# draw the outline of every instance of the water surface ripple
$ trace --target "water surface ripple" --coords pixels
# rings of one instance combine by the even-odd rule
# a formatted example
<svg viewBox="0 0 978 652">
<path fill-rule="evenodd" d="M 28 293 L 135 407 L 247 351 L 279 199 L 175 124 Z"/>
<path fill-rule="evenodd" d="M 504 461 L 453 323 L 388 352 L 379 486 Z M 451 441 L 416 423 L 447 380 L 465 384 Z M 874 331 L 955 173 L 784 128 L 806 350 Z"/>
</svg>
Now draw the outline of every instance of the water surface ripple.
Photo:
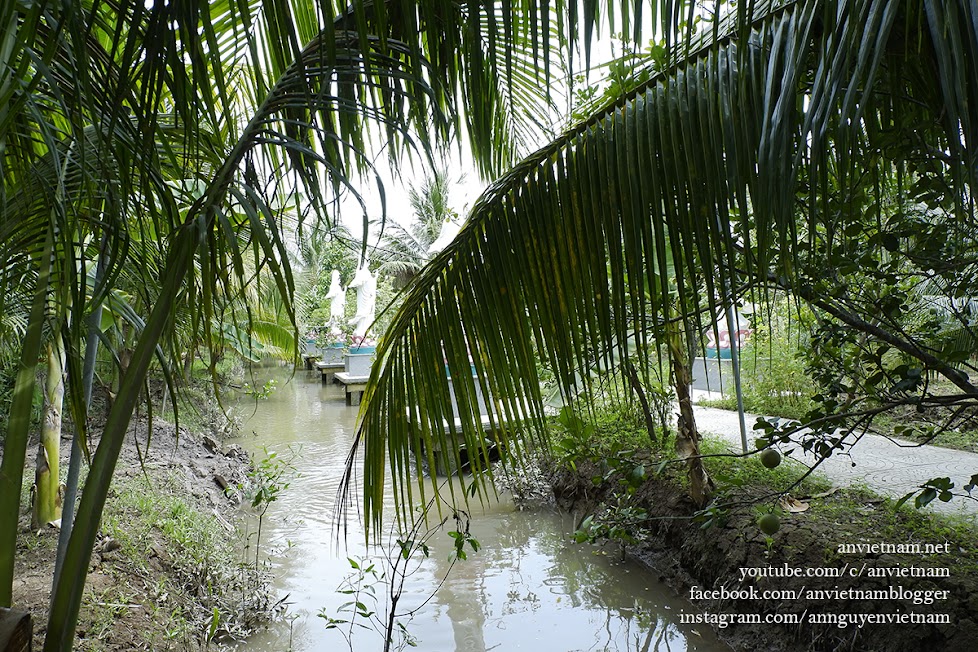
<svg viewBox="0 0 978 652">
<path fill-rule="evenodd" d="M 573 544 L 568 535 L 574 530 L 573 516 L 543 510 L 519 511 L 504 497 L 499 504 L 474 508 L 471 531 L 483 548 L 449 571 L 452 540 L 444 533 L 435 536 L 429 557 L 408 577 L 398 611 L 419 609 L 412 619 L 403 621 L 420 650 L 468 652 L 527 650 L 553 652 L 612 650 L 729 651 L 706 626 L 678 625 L 678 612 L 694 610 L 641 566 L 590 546 Z M 237 406 L 245 421 L 239 443 L 260 458 L 266 450 L 286 459 L 296 450 L 292 463 L 297 474 L 268 511 L 262 523 L 261 549 L 275 576 L 275 590 L 288 597 L 290 619 L 256 635 L 240 646 L 241 652 L 331 652 L 349 648 L 339 633 L 327 630 L 318 613 L 323 609 L 333 616 L 346 616 L 337 609 L 350 598 L 335 591 L 352 570 L 347 559 L 368 557 L 357 515 L 352 515 L 346 545 L 335 542 L 334 511 L 336 492 L 354 433 L 357 408 L 347 407 L 340 387 L 322 385 L 317 373 L 299 371 L 290 381 L 286 373 L 273 374 L 280 384 L 268 399 Z M 355 627 L 353 650 L 383 650 L 380 634 Z M 368 556 L 381 567 L 385 562 L 382 552 L 371 548 Z M 385 609 L 383 588 L 379 586 L 380 612 Z"/>
</svg>

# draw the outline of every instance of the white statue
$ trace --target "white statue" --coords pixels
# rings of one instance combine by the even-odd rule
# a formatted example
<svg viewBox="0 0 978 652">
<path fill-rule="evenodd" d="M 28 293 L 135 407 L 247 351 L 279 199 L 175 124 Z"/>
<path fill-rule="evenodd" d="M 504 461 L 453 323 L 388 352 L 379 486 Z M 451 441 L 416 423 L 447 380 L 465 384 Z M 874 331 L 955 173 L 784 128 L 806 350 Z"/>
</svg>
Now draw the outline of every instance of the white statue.
<svg viewBox="0 0 978 652">
<path fill-rule="evenodd" d="M 751 322 L 741 309 L 734 307 L 730 307 L 722 314 L 718 316 L 713 328 L 709 329 L 706 334 L 708 348 L 716 349 L 719 353 L 719 357 L 729 359 L 731 355 L 731 343 L 736 342 L 738 350 L 744 347 L 748 339 L 752 334 Z M 734 328 L 734 334 L 730 333 L 730 321 Z"/>
<path fill-rule="evenodd" d="M 328 292 L 326 298 L 331 301 L 330 308 L 330 324 L 337 324 L 343 320 L 345 314 L 346 292 L 342 287 L 340 281 L 340 272 L 334 269 L 331 274 L 331 284 Z"/>
<path fill-rule="evenodd" d="M 427 252 L 429 257 L 434 256 L 448 246 L 455 238 L 463 226 L 454 220 L 450 219 L 443 222 L 439 235 L 429 248 Z"/>
<path fill-rule="evenodd" d="M 349 287 L 357 289 L 357 313 L 349 323 L 354 326 L 354 334 L 362 339 L 366 336 L 367 330 L 374 320 L 376 303 L 377 278 L 370 273 L 366 260 L 359 269 Z"/>
</svg>

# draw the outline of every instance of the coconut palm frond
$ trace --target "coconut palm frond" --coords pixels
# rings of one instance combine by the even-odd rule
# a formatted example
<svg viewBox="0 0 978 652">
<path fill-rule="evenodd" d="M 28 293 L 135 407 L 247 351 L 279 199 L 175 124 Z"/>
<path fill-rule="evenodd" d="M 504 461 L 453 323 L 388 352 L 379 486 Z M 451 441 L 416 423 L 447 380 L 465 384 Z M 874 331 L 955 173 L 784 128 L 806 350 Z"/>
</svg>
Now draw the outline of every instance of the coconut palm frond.
<svg viewBox="0 0 978 652">
<path fill-rule="evenodd" d="M 744 279 L 773 280 L 792 289 L 806 229 L 813 233 L 828 215 L 827 189 L 845 195 L 855 168 L 889 176 L 901 165 L 882 144 L 884 138 L 910 138 L 919 125 L 929 125 L 923 138 L 936 145 L 931 161 L 955 179 L 957 220 L 976 223 L 969 196 L 975 180 L 978 134 L 968 112 L 978 93 L 978 11 L 970 0 L 797 0 L 755 15 L 726 33 L 716 34 L 608 109 L 594 115 L 518 165 L 483 193 L 454 243 L 421 272 L 382 341 L 361 410 L 362 424 L 355 446 L 363 449 L 364 506 L 372 527 L 379 527 L 388 462 L 400 511 L 415 503 L 418 487 L 409 477 L 440 461 L 458 464 L 458 447 L 464 446 L 483 492 L 492 472 L 481 460 L 491 442 L 513 453 L 525 445 L 545 445 L 538 354 L 555 374 L 567 401 L 580 391 L 574 371 L 589 366 L 590 351 L 621 349 L 631 338 L 645 352 L 660 325 L 702 305 L 716 318 Z M 482 437 L 476 388 L 494 404 L 490 441 Z M 348 495 L 357 451 L 353 451 L 344 490 Z M 448 374 L 460 409 L 453 413 Z"/>
<path fill-rule="evenodd" d="M 70 649 L 90 553 L 124 435 L 160 341 L 168 341 L 177 349 L 173 315 L 186 314 L 180 328 L 197 342 L 216 343 L 221 337 L 212 327 L 223 300 L 246 286 L 248 258 L 290 305 L 294 292 L 289 250 L 282 235 L 281 208 L 297 206 L 296 215 L 329 221 L 330 209 L 344 192 L 362 203 L 360 176 L 374 176 L 372 145 L 382 140 L 395 166 L 407 152 L 417 151 L 430 160 L 459 124 L 467 124 L 477 158 L 488 172 L 512 159 L 522 136 L 499 132 L 515 123 L 468 118 L 457 104 L 463 88 L 489 114 L 495 114 L 499 88 L 514 95 L 538 94 L 539 82 L 528 91 L 522 77 L 506 74 L 506 53 L 541 37 L 513 17 L 527 13 L 528 5 L 510 3 L 491 35 L 477 29 L 486 10 L 480 3 L 393 0 L 338 3 L 223 1 L 219 2 L 124 3 L 109 14 L 88 2 L 18 7 L 2 50 L 0 140 L 5 146 L 4 201 L 13 196 L 7 189 L 30 186 L 34 162 L 47 160 L 57 179 L 31 210 L 34 219 L 17 223 L 10 238 L 4 233 L 0 251 L 30 251 L 35 268 L 54 249 L 71 269 L 74 235 L 104 234 L 113 258 L 103 286 L 110 288 L 135 252 L 153 250 L 154 266 L 134 267 L 145 275 L 138 293 L 148 314 L 93 460 L 49 614 L 46 649 Z M 18 497 L 27 430 L 7 439 L 3 478 L 12 482 L 2 495 Z M 62 284 L 56 270 L 54 288 L 76 297 L 72 310 L 87 311 L 82 282 L 68 275 Z M 86 161 L 84 183 L 66 184 L 64 153 Z M 0 524 L 7 542 L 16 527 L 15 499 L 0 504 Z M 8 600 L 13 558 L 0 555 L 0 604 Z M 28 344 L 39 344 L 39 317 L 30 319 Z M 36 353 L 25 351 L 24 365 L 37 358 Z M 65 240 L 49 245 L 51 233 Z M 534 5 L 534 16 L 548 13 Z M 71 320 L 81 330 L 84 318 Z M 68 365 L 79 366 L 76 353 Z"/>
</svg>

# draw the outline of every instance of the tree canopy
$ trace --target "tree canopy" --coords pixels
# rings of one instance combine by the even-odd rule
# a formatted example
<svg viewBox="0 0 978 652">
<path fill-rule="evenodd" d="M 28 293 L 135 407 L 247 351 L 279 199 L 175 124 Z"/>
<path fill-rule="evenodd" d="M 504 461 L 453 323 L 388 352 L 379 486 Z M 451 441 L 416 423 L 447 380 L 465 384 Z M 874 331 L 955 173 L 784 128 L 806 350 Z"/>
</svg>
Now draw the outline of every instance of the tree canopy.
<svg viewBox="0 0 978 652">
<path fill-rule="evenodd" d="M 557 33 L 573 33 L 579 17 L 564 4 L 507 3 L 503 5 L 433 1 L 337 2 L 123 2 L 6 3 L 0 16 L 0 146 L 0 301 L 4 355 L 17 359 L 17 374 L 0 468 L 0 605 L 10 604 L 14 547 L 37 359 L 52 330 L 64 333 L 68 376 L 66 395 L 79 436 L 87 449 L 82 341 L 114 343 L 86 318 L 112 301 L 131 328 L 119 390 L 95 449 L 51 609 L 45 650 L 70 649 L 93 542 L 125 433 L 152 365 L 168 376 L 188 347 L 214 345 L 226 338 L 217 316 L 259 281 L 273 286 L 293 322 L 293 282 L 283 230 L 307 219 L 330 225 L 339 193 L 361 197 L 361 178 L 383 190 L 371 167 L 377 149 L 396 163 L 411 153 L 430 159 L 463 125 L 481 169 L 491 176 L 517 160 L 537 125 L 523 117 L 548 112 L 547 63 L 551 50 L 564 44 L 540 25 L 558 25 Z M 586 12 L 591 25 L 598 7 Z"/>
<path fill-rule="evenodd" d="M 217 344 L 221 312 L 247 315 L 246 297 L 256 283 L 272 286 L 293 324 L 294 286 L 284 231 L 306 221 L 334 224 L 337 197 L 371 183 L 384 192 L 371 163 L 380 149 L 397 165 L 409 154 L 435 162 L 439 148 L 464 132 L 482 173 L 495 181 L 473 208 L 464 231 L 417 278 L 380 349 L 364 409 L 366 509 L 379 522 L 387 453 L 396 476 L 405 479 L 434 440 L 445 440 L 448 409 L 445 362 L 458 385 L 466 441 L 477 448 L 474 381 L 500 404 L 500 415 L 543 429 L 535 356 L 547 359 L 568 398 L 577 391 L 575 370 L 600 354 L 608 360 L 631 339 L 650 351 L 660 330 L 768 282 L 810 300 L 824 298 L 812 282 L 819 255 L 858 249 L 867 224 L 901 215 L 902 231 L 877 229 L 882 250 L 910 252 L 909 242 L 924 243 L 931 258 L 946 256 L 937 233 L 956 233 L 965 246 L 973 230 L 978 59 L 978 16 L 971 0 L 814 0 L 741 2 L 731 14 L 697 28 L 696 4 L 683 0 L 621 3 L 421 0 L 152 2 L 5 3 L 0 23 L 0 349 L 17 367 L 0 472 L 0 605 L 10 604 L 17 521 L 37 360 L 55 330 L 66 344 L 67 404 L 87 448 L 82 341 L 114 342 L 87 318 L 109 304 L 130 330 L 119 391 L 97 443 L 50 612 L 45 650 L 70 650 L 93 542 L 125 434 L 152 367 L 169 377 L 188 346 Z M 552 54 L 563 53 L 570 73 L 582 64 L 572 45 L 580 40 L 587 58 L 593 33 L 614 30 L 637 42 L 649 16 L 668 53 L 652 74 L 532 154 L 551 110 Z M 977 391 L 943 353 L 890 336 L 892 346 L 952 381 L 969 402 Z M 834 318 L 886 342 L 887 324 L 831 302 L 821 307 Z M 969 293 L 964 267 L 950 266 L 961 282 L 934 280 L 948 292 Z M 404 506 L 409 482 L 396 483 Z"/>
</svg>

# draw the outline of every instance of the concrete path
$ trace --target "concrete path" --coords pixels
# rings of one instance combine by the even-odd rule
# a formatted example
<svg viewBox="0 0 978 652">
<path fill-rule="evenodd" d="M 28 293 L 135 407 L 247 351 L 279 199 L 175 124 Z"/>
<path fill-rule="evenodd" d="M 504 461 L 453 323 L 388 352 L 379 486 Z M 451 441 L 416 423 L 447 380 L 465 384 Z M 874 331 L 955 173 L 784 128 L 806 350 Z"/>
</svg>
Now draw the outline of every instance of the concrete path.
<svg viewBox="0 0 978 652">
<path fill-rule="evenodd" d="M 920 446 L 892 441 L 882 436 L 868 434 L 851 450 L 851 455 L 835 453 L 818 468 L 829 480 L 838 485 L 862 483 L 878 494 L 899 498 L 933 478 L 950 477 L 958 492 L 978 470 L 978 454 L 926 445 Z M 731 411 L 695 406 L 694 410 L 698 428 L 701 433 L 713 433 L 731 442 L 733 451 L 741 452 L 741 439 L 738 413 Z M 955 497 L 947 504 L 936 499 L 923 509 L 961 515 L 978 524 L 978 501 Z M 758 417 L 747 413 L 746 418 L 748 445 L 752 446 L 756 435 L 751 431 Z M 794 447 L 791 458 L 813 464 L 816 457 L 805 454 L 800 447 Z M 782 447 L 782 453 L 786 453 L 790 447 Z M 978 498 L 978 489 L 974 493 Z"/>
</svg>

